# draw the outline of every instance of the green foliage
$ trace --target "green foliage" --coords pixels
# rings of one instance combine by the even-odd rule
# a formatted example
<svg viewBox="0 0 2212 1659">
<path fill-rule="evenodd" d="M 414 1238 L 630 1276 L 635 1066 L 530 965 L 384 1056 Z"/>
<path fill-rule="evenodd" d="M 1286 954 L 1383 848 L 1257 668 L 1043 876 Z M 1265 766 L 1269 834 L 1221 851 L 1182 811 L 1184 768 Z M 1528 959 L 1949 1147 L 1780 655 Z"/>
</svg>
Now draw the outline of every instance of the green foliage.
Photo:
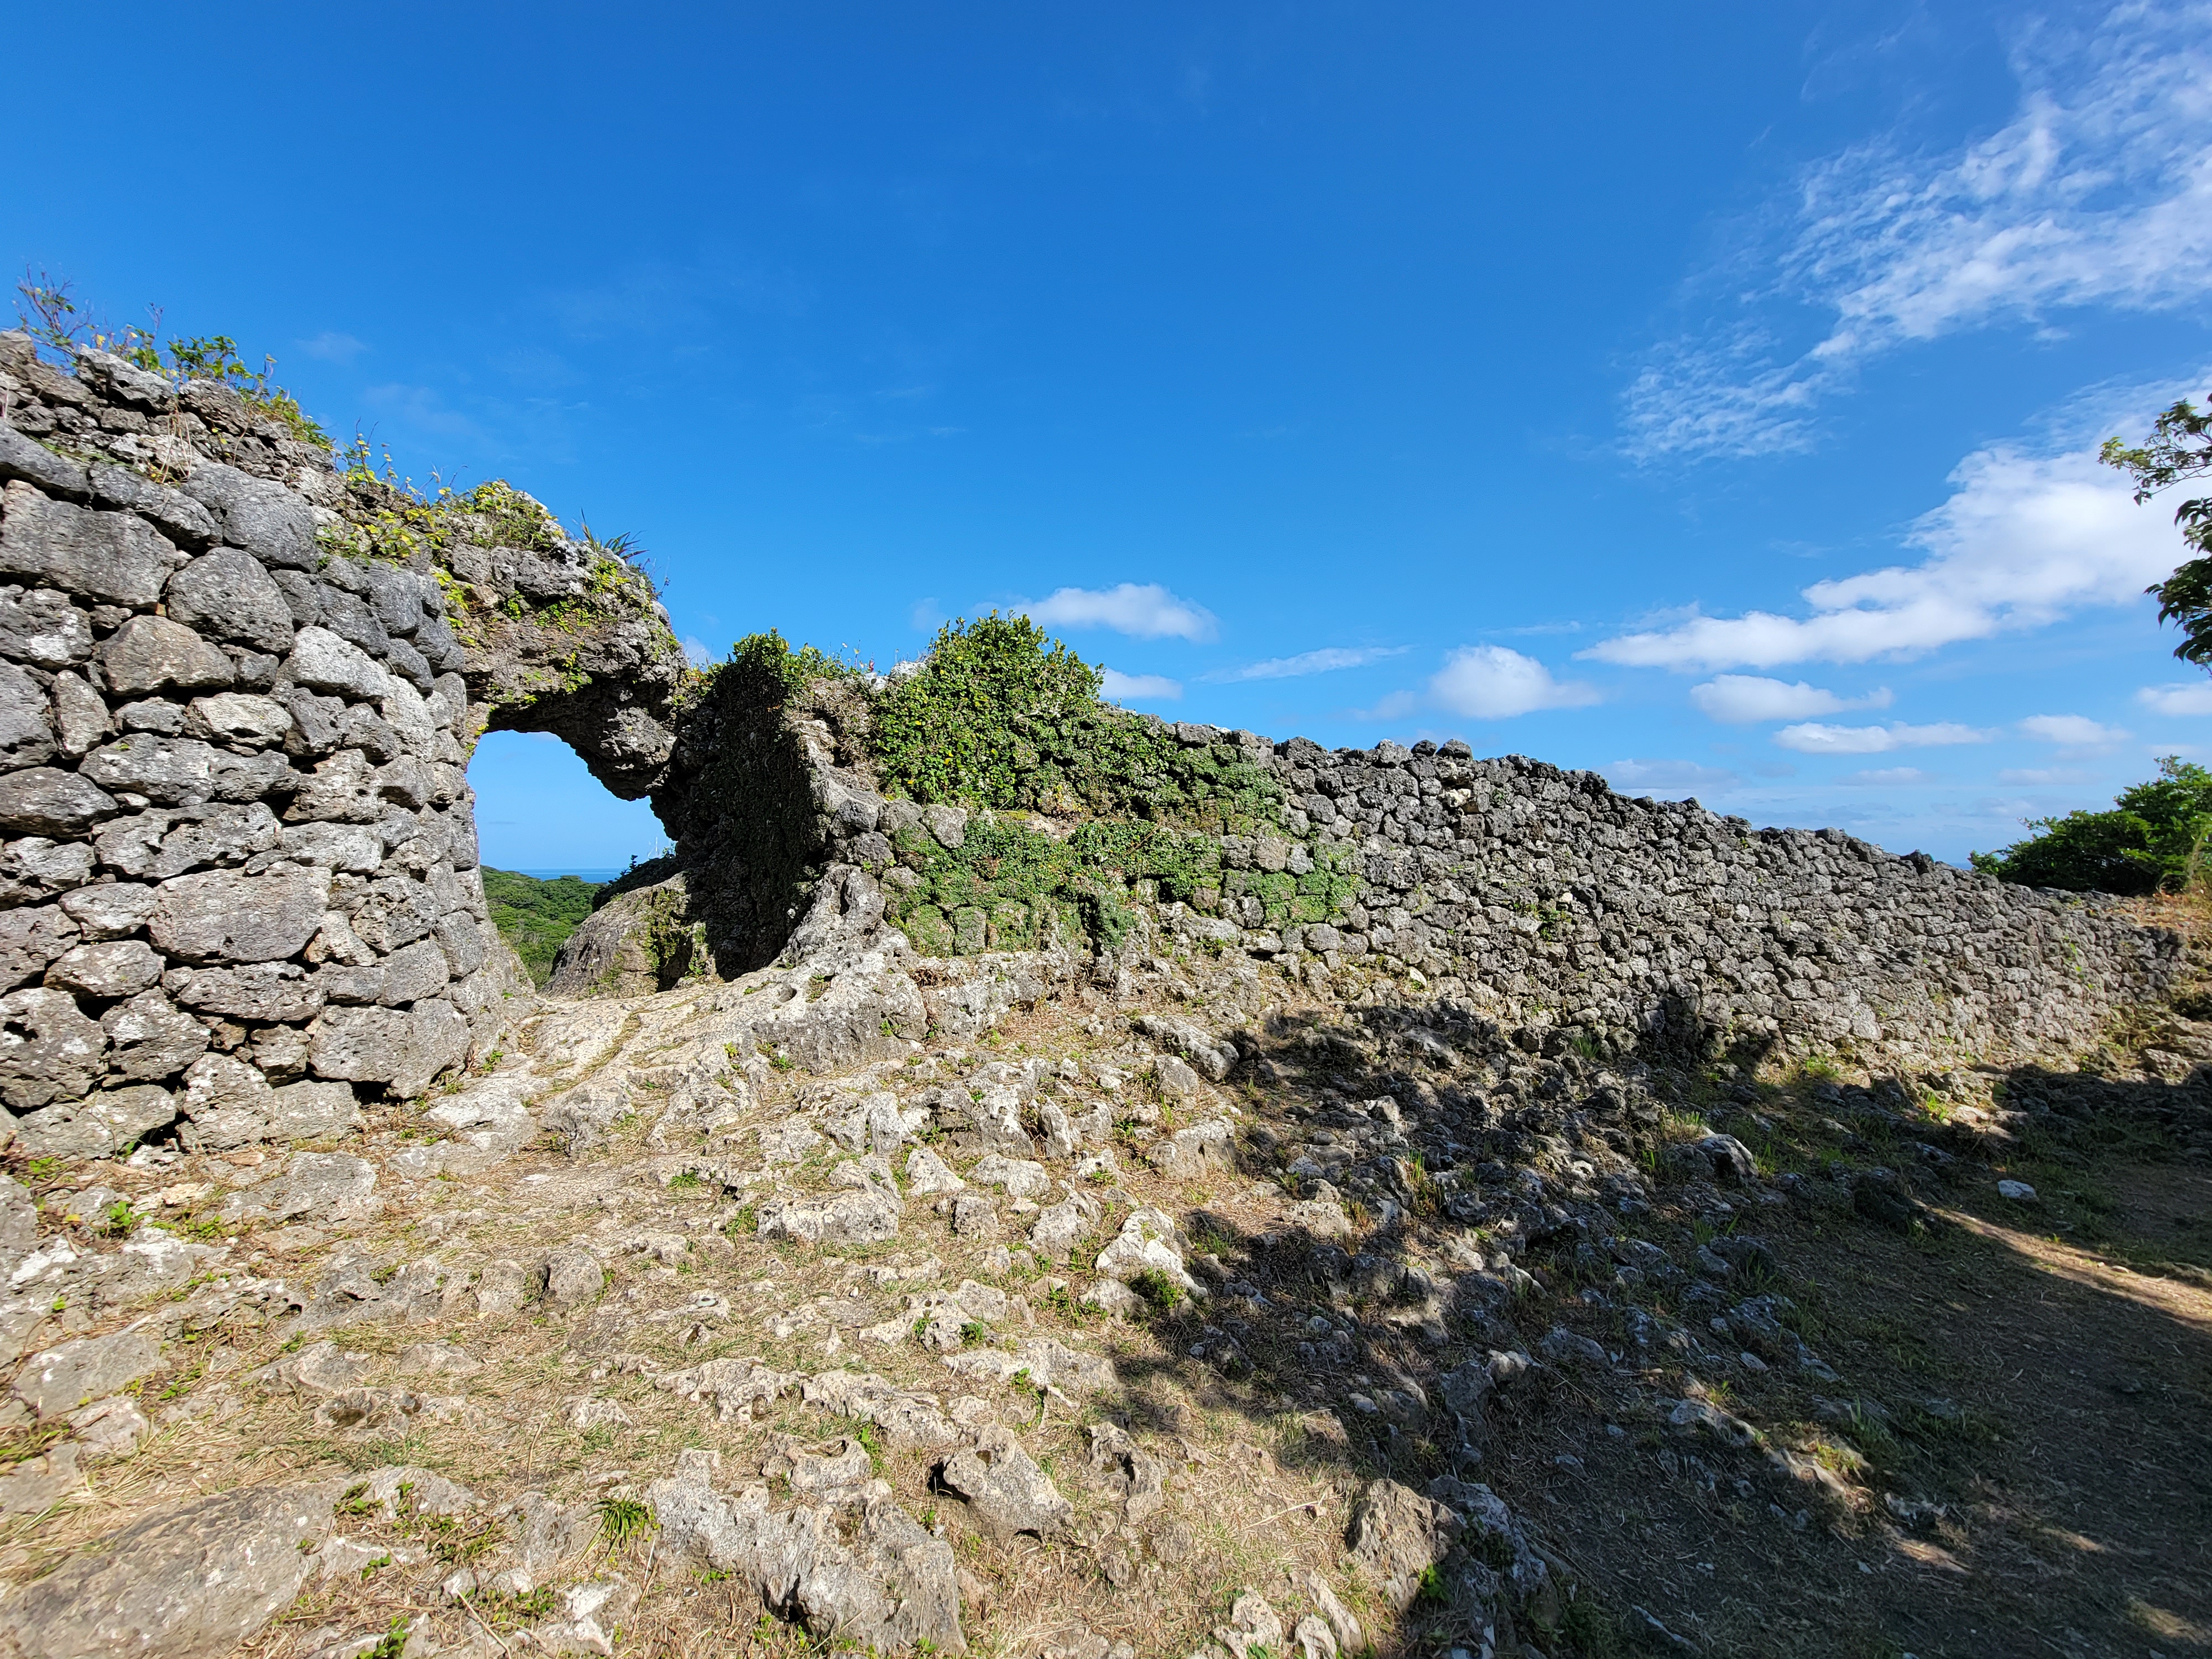
<svg viewBox="0 0 2212 1659">
<path fill-rule="evenodd" d="M 882 698 L 875 713 L 872 738 L 885 788 L 926 801 L 972 800 L 1001 808 L 1022 805 L 1022 776 L 1030 770 L 1018 728 L 1024 720 L 1073 717 L 1094 705 L 1103 677 L 1077 657 L 1026 617 L 1001 617 L 994 612 L 971 623 L 962 618 L 944 625 L 918 670 L 897 681 Z"/>
<path fill-rule="evenodd" d="M 2138 504 L 2172 485 L 2212 471 L 2212 408 L 2201 412 L 2185 398 L 2158 416 L 2148 444 L 2130 447 L 2116 437 L 2108 439 L 2100 453 L 2102 461 L 2128 473 L 2136 483 L 2135 499 Z M 2161 600 L 2160 621 L 2179 623 L 2184 636 L 2174 654 L 2199 665 L 2212 665 L 2212 497 L 2199 496 L 2181 501 L 2174 514 L 2184 544 L 2196 552 L 2166 579 L 2146 590 Z"/>
<path fill-rule="evenodd" d="M 228 336 L 161 338 L 161 310 L 149 307 L 151 327 L 110 325 L 79 313 L 69 283 L 41 271 L 35 278 L 28 271 L 17 287 L 19 321 L 42 345 L 69 357 L 88 349 L 118 356 L 145 373 L 161 375 L 179 391 L 191 380 L 210 380 L 229 387 L 252 409 L 282 423 L 294 438 L 326 449 L 331 447 L 328 433 L 305 414 L 294 395 L 272 381 L 275 358 L 265 356 L 260 370 L 250 369 L 240 357 L 237 341 Z"/>
<path fill-rule="evenodd" d="M 602 884 L 587 883 L 573 875 L 542 879 L 485 866 L 482 872 L 493 920 L 501 934 L 520 956 L 535 984 L 542 988 L 548 981 L 561 945 L 577 926 L 591 915 Z"/>
<path fill-rule="evenodd" d="M 861 672 L 855 665 L 831 656 L 809 643 L 793 650 L 777 630 L 748 635 L 732 645 L 730 657 L 707 672 L 718 686 L 758 706 L 781 707 L 819 679 L 854 679 Z"/>
<path fill-rule="evenodd" d="M 410 1634 L 410 1625 L 404 1616 L 394 1615 L 390 1621 L 387 1630 L 374 1644 L 362 1653 L 362 1659 L 403 1659 Z"/>
<path fill-rule="evenodd" d="M 1160 1315 L 1172 1316 L 1186 1299 L 1186 1293 L 1182 1286 L 1164 1272 L 1155 1268 L 1146 1268 L 1129 1280 L 1130 1287 Z"/>
<path fill-rule="evenodd" d="M 2195 883 L 2206 841 L 2212 833 L 2212 770 L 2171 756 L 2159 761 L 2160 776 L 2121 793 L 2111 811 L 2080 811 L 2029 822 L 2034 835 L 1996 853 L 1970 854 L 1975 869 L 2004 880 L 2033 886 L 2134 895 L 2182 890 Z"/>
<path fill-rule="evenodd" d="M 1083 937 L 1098 949 L 1118 949 L 1133 922 L 1131 899 L 1139 896 L 1189 904 L 1205 913 L 1217 911 L 1224 894 L 1258 896 L 1269 925 L 1318 922 L 1340 912 L 1357 890 L 1348 849 L 1325 853 L 1306 875 L 1224 870 L 1221 843 L 1215 836 L 1138 819 L 1095 820 L 1079 824 L 1062 841 L 1012 820 L 986 813 L 970 818 L 962 848 L 944 849 L 918 824 L 899 832 L 895 850 L 920 879 L 892 892 L 890 914 L 925 954 L 973 954 L 985 949 L 1036 949 L 1054 933 L 1066 943 Z"/>
<path fill-rule="evenodd" d="M 598 1504 L 599 1532 L 611 1551 L 651 1529 L 655 1524 L 651 1511 L 645 1504 L 634 1499 L 612 1497 L 602 1498 Z"/>
</svg>

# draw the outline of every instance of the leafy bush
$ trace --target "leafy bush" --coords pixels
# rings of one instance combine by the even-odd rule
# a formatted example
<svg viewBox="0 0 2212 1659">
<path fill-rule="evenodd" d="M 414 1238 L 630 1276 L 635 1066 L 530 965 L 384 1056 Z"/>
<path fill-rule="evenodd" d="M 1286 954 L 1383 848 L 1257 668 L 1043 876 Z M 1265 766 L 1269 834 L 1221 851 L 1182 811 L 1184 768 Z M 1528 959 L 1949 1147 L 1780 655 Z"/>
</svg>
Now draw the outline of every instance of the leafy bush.
<svg viewBox="0 0 2212 1659">
<path fill-rule="evenodd" d="M 2208 836 L 2212 836 L 2212 770 L 2169 756 L 2159 761 L 2160 776 L 2123 792 L 2108 811 L 2075 811 L 2065 815 L 2029 821 L 2034 835 L 1996 853 L 1970 854 L 1973 868 L 2006 881 L 2040 887 L 2131 895 L 2182 890 L 2196 882 Z"/>
<path fill-rule="evenodd" d="M 963 619 L 945 624 L 918 669 L 896 682 L 883 696 L 875 713 L 872 737 L 885 788 L 924 801 L 970 800 L 1005 809 L 1022 805 L 1021 776 L 1029 769 L 1017 727 L 1025 720 L 1070 716 L 1088 710 L 1097 700 L 1103 676 L 1025 617 L 1002 617 L 994 613 L 971 623 Z"/>
</svg>

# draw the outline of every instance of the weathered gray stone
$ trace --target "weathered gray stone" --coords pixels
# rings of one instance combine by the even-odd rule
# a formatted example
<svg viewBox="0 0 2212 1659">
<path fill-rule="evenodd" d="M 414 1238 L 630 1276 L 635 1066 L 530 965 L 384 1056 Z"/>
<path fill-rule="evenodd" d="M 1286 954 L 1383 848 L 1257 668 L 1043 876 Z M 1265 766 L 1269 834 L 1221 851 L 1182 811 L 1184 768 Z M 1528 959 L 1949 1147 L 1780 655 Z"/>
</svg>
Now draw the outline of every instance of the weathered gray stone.
<svg viewBox="0 0 2212 1659">
<path fill-rule="evenodd" d="M 100 1000 L 119 999 L 133 995 L 155 985 L 163 973 L 164 962 L 143 939 L 127 939 L 76 945 L 59 956 L 46 970 L 45 983 L 59 989 Z"/>
<path fill-rule="evenodd" d="M 136 696 L 172 690 L 212 690 L 230 686 L 237 674 L 231 659 L 188 627 L 162 616 L 131 617 L 100 648 L 99 653 L 107 690 L 116 696 Z"/>
<path fill-rule="evenodd" d="M 286 599 L 261 562 L 237 549 L 219 547 L 191 562 L 170 578 L 164 595 L 168 616 L 211 638 L 234 641 L 279 654 L 291 649 L 295 627 Z"/>
<path fill-rule="evenodd" d="M 1022 1448 L 1009 1430 L 999 1425 L 987 1425 L 979 1433 L 975 1445 L 947 1459 L 941 1472 L 944 1483 L 965 1498 L 983 1528 L 1003 1538 L 1024 1532 L 1048 1539 L 1069 1528 L 1074 1518 L 1073 1506 Z"/>
<path fill-rule="evenodd" d="M 53 728 L 49 718 L 49 699 L 46 691 L 23 670 L 11 663 L 0 661 L 0 764 L 10 768 L 40 765 L 54 757 L 57 749 Z"/>
<path fill-rule="evenodd" d="M 21 481 L 38 486 L 45 494 L 69 499 L 81 499 L 89 493 L 89 482 L 85 465 L 63 457 L 10 425 L 0 422 L 0 482 Z"/>
<path fill-rule="evenodd" d="M 15 991 L 0 999 L 0 1102 L 20 1113 L 87 1094 L 100 1075 L 107 1041 L 105 1030 L 82 1014 L 73 998 L 63 992 L 41 987 Z"/>
<path fill-rule="evenodd" d="M 448 963 L 443 951 L 434 939 L 425 939 L 403 947 L 380 963 L 385 982 L 379 1000 L 389 1005 L 400 1006 L 444 994 L 449 978 Z"/>
<path fill-rule="evenodd" d="M 78 923 L 58 904 L 0 910 L 0 989 L 9 989 L 40 978 L 49 965 L 76 945 L 82 935 Z"/>
<path fill-rule="evenodd" d="M 1403 1612 L 1418 1592 L 1423 1573 L 1443 1559 L 1456 1540 L 1462 1522 L 1454 1510 L 1392 1480 L 1370 1480 L 1354 1501 L 1346 1530 L 1346 1544 L 1351 1553 L 1395 1608 Z"/>
<path fill-rule="evenodd" d="M 143 1084 L 99 1091 L 80 1099 L 57 1103 L 15 1120 L 16 1146 L 31 1157 L 100 1158 L 113 1156 L 176 1118 L 174 1103 L 166 1089 Z"/>
<path fill-rule="evenodd" d="M 197 805 L 211 800 L 217 792 L 216 769 L 220 752 L 201 740 L 137 731 L 94 750 L 81 763 L 82 776 L 101 787 L 118 793 L 131 793 L 165 805 Z"/>
<path fill-rule="evenodd" d="M 319 1222 L 357 1219 L 374 1212 L 381 1202 L 374 1196 L 377 1177 L 374 1167 L 361 1158 L 345 1154 L 300 1152 L 292 1154 L 283 1174 L 230 1196 L 221 1211 L 225 1218 L 275 1223 L 312 1215 Z"/>
<path fill-rule="evenodd" d="M 102 1014 L 100 1024 L 108 1039 L 107 1069 L 110 1079 L 129 1081 L 161 1081 L 182 1072 L 207 1050 L 210 1041 L 209 1030 L 203 1023 L 177 1011 L 163 994 L 151 989 L 117 1005 Z"/>
<path fill-rule="evenodd" d="M 258 802 L 244 805 L 210 805 L 181 810 L 155 809 L 112 823 L 101 830 L 95 843 L 100 863 L 124 876 L 157 881 L 183 874 L 208 864 L 238 864 L 276 847 L 283 827 L 267 805 Z"/>
<path fill-rule="evenodd" d="M 605 1268 L 591 1252 L 580 1247 L 553 1251 L 542 1266 L 538 1290 L 544 1300 L 554 1308 L 563 1311 L 596 1301 L 605 1285 Z"/>
<path fill-rule="evenodd" d="M 0 830 L 10 834 L 63 837 L 78 836 L 120 810 L 118 801 L 91 781 L 73 772 L 38 766 L 0 776 Z"/>
<path fill-rule="evenodd" d="M 4 491 L 5 521 L 0 521 L 0 574 L 37 579 L 71 594 L 122 605 L 147 606 L 157 602 L 168 574 L 183 558 L 173 544 L 142 520 L 129 514 L 91 510 L 48 499 L 22 483 L 9 483 Z"/>
<path fill-rule="evenodd" d="M 160 898 L 148 924 L 154 943 L 165 955 L 192 963 L 257 963 L 280 960 L 298 954 L 319 929 L 328 904 L 331 881 L 327 871 L 310 871 L 252 877 L 219 871 L 173 878 L 161 884 Z"/>
<path fill-rule="evenodd" d="M 1159 1138 L 1145 1149 L 1145 1158 L 1162 1174 L 1176 1180 L 1191 1180 L 1232 1173 L 1236 1166 L 1234 1133 L 1226 1120 L 1217 1118 Z"/>
<path fill-rule="evenodd" d="M 319 975 L 313 976 L 300 964 L 286 962 L 264 962 L 223 969 L 183 972 L 168 988 L 180 1006 L 199 1012 L 256 1024 L 282 1023 L 303 1024 L 314 1018 L 325 1003 L 325 992 Z"/>
<path fill-rule="evenodd" d="M 18 905 L 64 893 L 90 878 L 94 864 L 93 849 L 80 842 L 57 842 L 39 836 L 13 841 L 0 848 L 0 904 Z"/>
<path fill-rule="evenodd" d="M 86 661 L 93 653 L 94 639 L 88 615 L 71 602 L 67 595 L 52 588 L 29 588 L 12 584 L 0 586 L 0 656 L 49 670 L 62 670 Z"/>
<path fill-rule="evenodd" d="M 201 504 L 178 490 L 155 483 L 124 467 L 96 464 L 88 470 L 91 491 L 95 506 L 130 510 L 146 519 L 182 546 L 196 549 L 204 547 L 220 533 L 213 518 Z"/>
<path fill-rule="evenodd" d="M 965 1654 L 968 1647 L 958 1620 L 961 1603 L 951 1545 L 932 1536 L 892 1503 L 871 1502 L 848 1542 L 831 1506 L 803 1506 L 773 1513 L 766 1506 L 764 1488 L 727 1500 L 713 1490 L 711 1453 L 679 1453 L 675 1476 L 650 1484 L 644 1497 L 656 1516 L 662 1547 L 737 1577 L 768 1606 L 787 1609 L 818 1639 L 841 1638 L 885 1654 L 903 1652 L 924 1644 L 937 1653 Z"/>
<path fill-rule="evenodd" d="M 143 929 L 159 896 L 154 887 L 137 883 L 104 883 L 79 888 L 61 896 L 60 907 L 82 930 L 85 938 L 91 939 L 114 939 L 126 938 Z"/>
<path fill-rule="evenodd" d="M 325 1486 L 232 1491 L 155 1511 L 23 1589 L 0 1607 L 0 1632 L 25 1659 L 107 1659 L 119 1654 L 161 1655 L 162 1659 L 219 1659 L 251 1637 L 296 1597 L 313 1562 L 305 1548 L 329 1531 L 333 1489 Z"/>
<path fill-rule="evenodd" d="M 337 694 L 356 698 L 380 698 L 387 693 L 392 682 L 390 672 L 362 649 L 326 628 L 313 626 L 298 629 L 287 666 L 295 682 L 313 691 Z"/>
<path fill-rule="evenodd" d="M 310 1054 L 310 1066 L 319 1077 L 350 1081 L 385 1083 L 395 1095 L 404 1097 L 420 1094 L 434 1079 L 465 1059 L 469 1040 L 468 1024 L 449 1001 L 430 998 L 404 1011 L 385 1007 L 329 1007 L 315 1029 Z"/>
<path fill-rule="evenodd" d="M 307 571 L 314 569 L 325 556 L 316 539 L 317 523 L 307 502 L 282 486 L 216 462 L 202 459 L 182 483 L 181 489 L 209 508 L 219 523 L 228 543 L 251 552 L 270 567 Z"/>
<path fill-rule="evenodd" d="M 61 752 L 73 759 L 82 758 L 115 729 L 105 701 L 80 674 L 66 672 L 55 675 L 52 689 L 52 722 Z"/>
<path fill-rule="evenodd" d="M 190 705 L 183 729 L 188 733 L 228 744 L 262 746 L 281 744 L 293 727 L 293 717 L 274 699 L 256 694 L 229 692 L 197 698 Z"/>
<path fill-rule="evenodd" d="M 161 1358 L 157 1331 L 141 1324 L 106 1335 L 81 1340 L 33 1355 L 12 1385 L 10 1394 L 43 1419 L 66 1415 L 92 1400 L 112 1395 L 160 1366 Z"/>
</svg>

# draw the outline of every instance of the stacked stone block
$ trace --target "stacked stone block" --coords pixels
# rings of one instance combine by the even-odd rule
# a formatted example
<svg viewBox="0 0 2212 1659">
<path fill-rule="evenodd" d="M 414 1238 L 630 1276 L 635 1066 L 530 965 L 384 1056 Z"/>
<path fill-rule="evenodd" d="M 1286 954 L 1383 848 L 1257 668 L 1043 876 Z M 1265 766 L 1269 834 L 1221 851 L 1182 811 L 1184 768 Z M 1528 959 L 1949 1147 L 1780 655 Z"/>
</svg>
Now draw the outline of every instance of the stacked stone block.
<svg viewBox="0 0 2212 1659">
<path fill-rule="evenodd" d="M 24 336 L 0 334 L 0 1091 L 17 1145 L 33 1154 L 106 1152 L 168 1127 L 198 1148 L 333 1133 L 357 1121 L 356 1092 L 413 1096 L 466 1058 L 511 981 L 483 899 L 465 765 L 472 731 L 465 650 L 447 623 L 441 585 L 428 572 L 329 556 L 320 535 L 344 499 L 328 452 L 297 441 L 221 385 L 170 383 L 93 353 L 66 373 L 39 360 Z"/>
</svg>

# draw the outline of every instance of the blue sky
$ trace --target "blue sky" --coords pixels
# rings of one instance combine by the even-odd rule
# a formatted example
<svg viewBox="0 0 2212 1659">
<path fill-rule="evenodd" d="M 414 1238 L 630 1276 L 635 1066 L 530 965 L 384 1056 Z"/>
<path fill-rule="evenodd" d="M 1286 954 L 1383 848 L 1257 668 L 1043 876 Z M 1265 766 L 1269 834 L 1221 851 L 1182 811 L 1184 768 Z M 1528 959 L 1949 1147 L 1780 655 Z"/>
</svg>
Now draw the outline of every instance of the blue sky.
<svg viewBox="0 0 2212 1659">
<path fill-rule="evenodd" d="M 2103 802 L 2163 753 L 2212 750 L 2212 680 L 2172 659 L 2142 590 L 2179 557 L 2167 504 L 2136 508 L 2094 445 L 2212 382 L 2212 15 L 2204 6 L 1712 5 L 1698 8 L 1284 5 L 160 8 L 92 4 L 74 33 L 109 46 L 64 94 L 83 118 L 18 124 L 0 209 L 0 254 L 67 276 L 120 320 L 155 301 L 173 329 L 233 333 L 335 431 L 370 433 L 420 482 L 507 477 L 566 516 L 648 547 L 680 633 L 711 653 L 763 627 L 887 665 L 921 650 L 944 617 L 1025 605 L 1112 673 L 1130 707 L 1336 744 L 1455 735 L 1768 822 L 1826 824 L 1950 859 L 2014 838 L 2021 817 Z M 475 763 L 487 860 L 529 868 L 617 864 L 659 842 L 649 812 L 608 801 L 557 743 L 501 737 Z"/>
</svg>

